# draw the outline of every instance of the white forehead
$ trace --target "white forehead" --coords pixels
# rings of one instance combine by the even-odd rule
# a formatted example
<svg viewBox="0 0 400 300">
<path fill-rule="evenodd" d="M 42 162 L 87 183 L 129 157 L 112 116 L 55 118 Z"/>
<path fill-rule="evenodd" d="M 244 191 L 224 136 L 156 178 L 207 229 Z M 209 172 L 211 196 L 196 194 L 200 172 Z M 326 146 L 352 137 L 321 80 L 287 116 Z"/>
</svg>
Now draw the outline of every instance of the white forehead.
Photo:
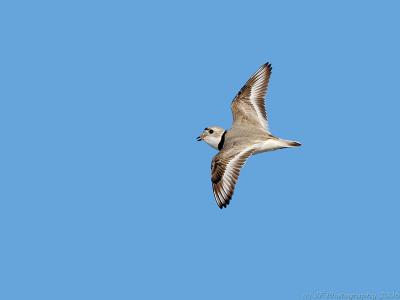
<svg viewBox="0 0 400 300">
<path fill-rule="evenodd" d="M 219 131 L 224 130 L 220 127 L 216 126 L 211 126 L 206 128 L 203 130 L 208 130 L 212 129 L 216 131 Z"/>
</svg>

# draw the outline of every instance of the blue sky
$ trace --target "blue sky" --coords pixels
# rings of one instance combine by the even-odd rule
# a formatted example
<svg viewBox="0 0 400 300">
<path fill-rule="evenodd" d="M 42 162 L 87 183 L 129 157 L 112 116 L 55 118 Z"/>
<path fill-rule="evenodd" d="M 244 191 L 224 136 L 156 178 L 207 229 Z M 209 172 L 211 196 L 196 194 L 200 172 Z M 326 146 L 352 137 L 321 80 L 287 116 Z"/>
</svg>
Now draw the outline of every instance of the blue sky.
<svg viewBox="0 0 400 300">
<path fill-rule="evenodd" d="M 303 299 L 305 293 L 374 293 L 399 291 L 399 157 L 399 133 L 400 5 L 395 1 L 269 1 L 189 2 L 77 1 L 17 1 L 0 4 L 0 35 L 2 43 L 0 61 L 1 188 L 0 229 L 0 299 Z M 227 209 L 219 210 L 213 199 L 210 180 L 210 161 L 216 151 L 194 139 L 206 126 L 219 125 L 229 129 L 231 122 L 230 101 L 247 79 L 263 62 L 272 62 L 273 70 L 267 101 L 271 130 L 276 136 L 302 141 L 303 147 L 267 153 L 250 158 L 241 174 L 233 200 Z"/>
</svg>

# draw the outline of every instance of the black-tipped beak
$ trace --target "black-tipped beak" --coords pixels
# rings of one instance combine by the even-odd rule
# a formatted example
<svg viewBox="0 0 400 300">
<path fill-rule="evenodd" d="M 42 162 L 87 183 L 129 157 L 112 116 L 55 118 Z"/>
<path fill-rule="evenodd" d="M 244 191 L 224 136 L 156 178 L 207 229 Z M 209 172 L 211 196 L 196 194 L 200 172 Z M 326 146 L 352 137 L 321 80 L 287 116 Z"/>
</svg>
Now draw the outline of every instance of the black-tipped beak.
<svg viewBox="0 0 400 300">
<path fill-rule="evenodd" d="M 197 141 L 201 141 L 202 140 L 200 136 L 199 135 L 196 139 Z"/>
</svg>

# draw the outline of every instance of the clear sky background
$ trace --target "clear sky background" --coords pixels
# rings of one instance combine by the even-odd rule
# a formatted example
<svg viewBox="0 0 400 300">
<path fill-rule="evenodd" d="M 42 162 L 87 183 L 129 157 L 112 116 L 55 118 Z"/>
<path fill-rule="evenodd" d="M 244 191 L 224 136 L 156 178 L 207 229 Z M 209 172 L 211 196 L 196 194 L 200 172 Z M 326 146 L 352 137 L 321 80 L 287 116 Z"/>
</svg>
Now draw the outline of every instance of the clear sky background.
<svg viewBox="0 0 400 300">
<path fill-rule="evenodd" d="M 196 3 L 161 1 L 5 1 L 0 4 L 0 134 L 1 138 L 0 279 L 0 299 L 302 299 L 306 293 L 365 293 L 400 292 L 400 258 L 399 135 L 400 5 L 398 1 L 200 1 Z M 229 129 L 231 122 L 230 102 L 242 85 L 259 66 L 268 61 L 272 63 L 273 69 L 267 100 L 271 131 L 278 136 L 303 142 L 303 147 L 267 153 L 250 158 L 241 174 L 233 200 L 227 209 L 219 210 L 213 198 L 210 179 L 210 161 L 216 150 L 194 140 L 205 127 L 216 124 Z"/>
</svg>

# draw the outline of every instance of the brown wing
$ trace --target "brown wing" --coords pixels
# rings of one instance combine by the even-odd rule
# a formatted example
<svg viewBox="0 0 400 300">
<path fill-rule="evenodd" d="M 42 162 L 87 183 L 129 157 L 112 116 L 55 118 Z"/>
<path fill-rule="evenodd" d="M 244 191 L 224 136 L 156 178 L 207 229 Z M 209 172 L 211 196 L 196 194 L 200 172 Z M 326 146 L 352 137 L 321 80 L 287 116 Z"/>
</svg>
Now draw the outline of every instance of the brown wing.
<svg viewBox="0 0 400 300">
<path fill-rule="evenodd" d="M 265 105 L 265 97 L 268 86 L 269 79 L 272 71 L 271 63 L 266 63 L 257 70 L 240 90 L 232 102 L 231 106 L 233 117 L 233 127 L 243 125 L 247 126 L 251 125 L 261 127 L 268 132 L 269 132 L 267 115 Z"/>
<path fill-rule="evenodd" d="M 214 196 L 217 203 L 220 208 L 225 207 L 228 205 L 232 197 L 235 187 L 235 185 L 238 179 L 241 168 L 254 151 L 255 150 L 251 147 L 244 148 L 243 146 L 240 150 L 236 148 L 232 149 L 222 150 L 213 158 L 211 168 L 211 178 Z"/>
</svg>

